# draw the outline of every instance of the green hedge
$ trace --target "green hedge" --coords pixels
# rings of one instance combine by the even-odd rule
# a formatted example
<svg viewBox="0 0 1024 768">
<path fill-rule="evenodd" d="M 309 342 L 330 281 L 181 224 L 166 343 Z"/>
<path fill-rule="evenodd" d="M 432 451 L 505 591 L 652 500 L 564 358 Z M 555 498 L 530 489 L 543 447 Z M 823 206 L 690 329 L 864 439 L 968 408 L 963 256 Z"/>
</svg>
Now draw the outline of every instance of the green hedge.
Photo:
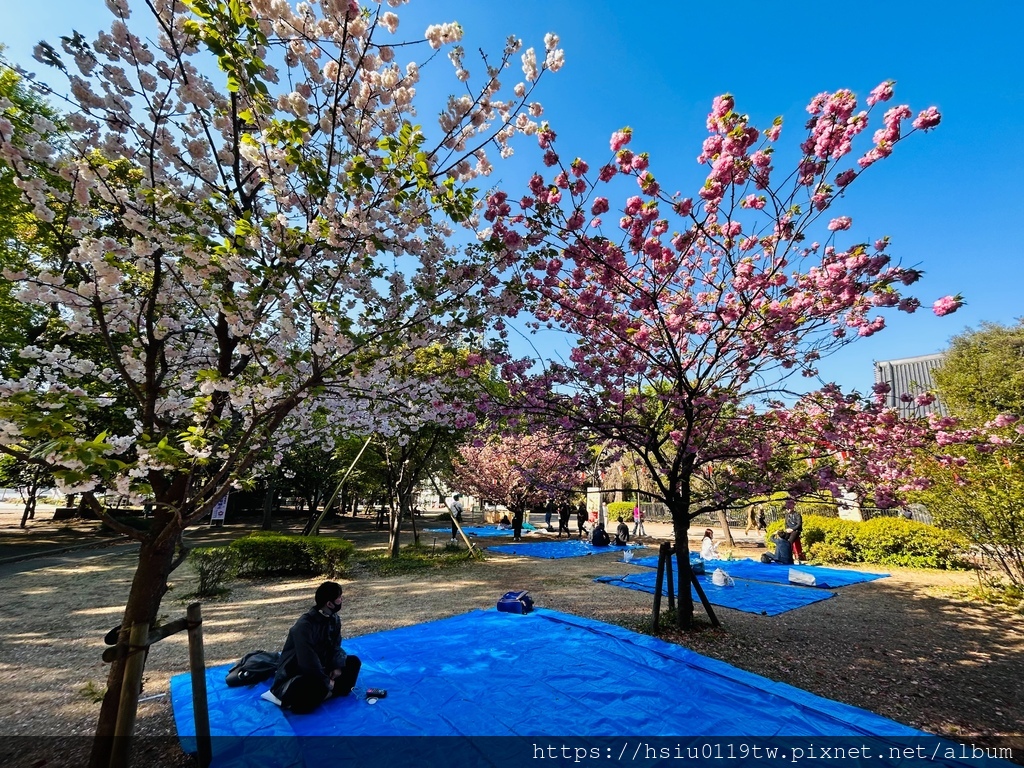
<svg viewBox="0 0 1024 768">
<path fill-rule="evenodd" d="M 240 574 L 253 577 L 280 574 L 321 574 L 336 578 L 344 574 L 346 564 L 353 550 L 353 544 L 347 540 L 317 536 L 313 537 L 263 532 L 255 532 L 246 537 L 236 540 L 228 546 L 237 553 Z"/>
<path fill-rule="evenodd" d="M 633 517 L 633 511 L 637 502 L 627 501 L 617 501 L 608 503 L 607 507 L 608 521 L 615 522 L 620 515 L 627 521 L 632 521 Z"/>
<path fill-rule="evenodd" d="M 802 541 L 807 559 L 816 562 L 859 562 L 898 566 L 945 569 L 966 569 L 971 567 L 968 555 L 969 542 L 957 534 L 926 524 L 901 518 L 877 518 L 864 522 L 859 522 L 804 514 Z M 768 524 L 767 539 L 784 528 L 784 520 L 778 520 Z"/>
</svg>

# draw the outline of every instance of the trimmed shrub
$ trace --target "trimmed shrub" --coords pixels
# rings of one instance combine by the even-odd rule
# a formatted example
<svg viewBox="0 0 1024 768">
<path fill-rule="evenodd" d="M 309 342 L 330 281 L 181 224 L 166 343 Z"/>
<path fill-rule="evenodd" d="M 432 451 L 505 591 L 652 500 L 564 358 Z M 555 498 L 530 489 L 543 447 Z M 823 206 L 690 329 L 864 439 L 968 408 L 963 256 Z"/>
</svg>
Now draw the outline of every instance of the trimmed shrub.
<svg viewBox="0 0 1024 768">
<path fill-rule="evenodd" d="M 626 520 L 632 521 L 633 517 L 633 511 L 637 502 L 627 501 L 617 501 L 608 503 L 608 508 L 607 512 L 609 521 L 616 521 L 620 515 Z"/>
<path fill-rule="evenodd" d="M 239 560 L 239 571 L 242 575 L 254 577 L 279 574 L 322 574 L 333 577 L 341 576 L 345 570 L 345 565 L 353 549 L 351 542 L 342 539 L 293 535 L 263 532 L 254 532 L 248 536 L 234 541 L 229 546 L 237 553 Z"/>
<path fill-rule="evenodd" d="M 866 522 L 860 522 L 805 514 L 802 539 L 808 559 L 817 562 L 859 562 L 898 566 L 945 569 L 965 569 L 971 567 L 968 555 L 969 543 L 961 536 L 930 525 L 901 518 L 876 518 Z M 784 520 L 776 520 L 767 526 L 767 538 L 784 529 Z"/>
<path fill-rule="evenodd" d="M 238 570 L 238 553 L 228 547 L 203 547 L 189 551 L 188 559 L 199 577 L 199 584 L 195 595 L 206 597 L 218 594 L 222 589 L 223 582 L 235 576 Z"/>
<path fill-rule="evenodd" d="M 971 567 L 968 557 L 969 543 L 961 535 L 922 523 L 901 518 L 875 518 L 858 525 L 855 544 L 862 561 L 891 565 L 945 569 L 965 569 Z"/>
<path fill-rule="evenodd" d="M 808 561 L 824 563 L 843 563 L 852 561 L 853 557 L 853 553 L 849 549 L 831 544 L 824 541 L 822 541 L 809 545 L 805 549 L 805 554 Z"/>
</svg>

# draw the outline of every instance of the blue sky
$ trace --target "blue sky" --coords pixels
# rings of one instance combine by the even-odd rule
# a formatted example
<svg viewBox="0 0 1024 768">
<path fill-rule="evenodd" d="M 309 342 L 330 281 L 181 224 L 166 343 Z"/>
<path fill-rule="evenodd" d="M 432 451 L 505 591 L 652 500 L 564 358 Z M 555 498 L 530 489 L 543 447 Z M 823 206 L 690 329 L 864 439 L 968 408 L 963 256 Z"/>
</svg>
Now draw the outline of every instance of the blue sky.
<svg viewBox="0 0 1024 768">
<path fill-rule="evenodd" d="M 797 142 L 807 100 L 818 92 L 846 87 L 863 96 L 885 78 L 897 80 L 896 100 L 917 110 L 935 104 L 943 112 L 943 123 L 931 134 L 914 136 L 855 183 L 834 214 L 852 215 L 858 241 L 890 235 L 892 254 L 926 272 L 915 291 L 927 307 L 941 295 L 963 293 L 968 304 L 956 314 L 940 319 L 924 308 L 913 316 L 890 315 L 888 330 L 853 345 L 822 364 L 822 376 L 864 391 L 872 383 L 872 361 L 941 351 L 949 337 L 984 321 L 1011 323 L 1024 313 L 1024 209 L 1017 188 L 1024 171 L 1024 66 L 1018 37 L 1024 25 L 1024 5 L 1012 0 L 966 4 L 915 3 L 777 4 L 739 0 L 725 4 L 662 0 L 636 5 L 608 0 L 462 0 L 415 0 L 399 10 L 401 38 L 418 37 L 430 22 L 459 20 L 466 31 L 464 43 L 469 55 L 480 46 L 496 52 L 510 33 L 541 49 L 544 32 L 558 32 L 566 53 L 566 68 L 543 82 L 539 93 L 564 155 L 580 155 L 597 164 L 607 159 L 609 133 L 627 124 L 634 129 L 634 145 L 651 153 L 652 167 L 664 187 L 692 194 L 703 177 L 694 160 L 705 135 L 704 120 L 713 96 L 729 91 L 737 98 L 737 108 L 762 126 L 781 113 L 787 120 L 788 143 Z M 31 4 L 6 0 L 0 36 L 9 58 L 31 70 L 41 67 L 30 59 L 33 44 L 77 29 L 88 36 L 107 24 L 109 16 L 101 0 L 37 0 Z M 518 191 L 537 154 L 522 144 L 516 162 L 497 166 L 493 180 Z"/>
</svg>

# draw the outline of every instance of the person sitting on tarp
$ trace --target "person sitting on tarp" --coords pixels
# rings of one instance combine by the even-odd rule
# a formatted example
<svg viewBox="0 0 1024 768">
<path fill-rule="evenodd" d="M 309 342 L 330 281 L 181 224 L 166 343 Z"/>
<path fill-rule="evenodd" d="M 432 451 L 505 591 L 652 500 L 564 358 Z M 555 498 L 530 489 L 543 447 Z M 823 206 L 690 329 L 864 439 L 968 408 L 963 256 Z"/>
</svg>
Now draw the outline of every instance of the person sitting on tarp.
<svg viewBox="0 0 1024 768">
<path fill-rule="evenodd" d="M 342 586 L 329 580 L 319 586 L 315 594 L 315 605 L 299 618 L 289 631 L 278 665 L 270 693 L 279 700 L 281 706 L 299 714 L 312 712 L 327 698 L 349 695 L 357 680 L 361 665 L 359 657 L 346 654 L 341 645 L 341 623 L 338 614 L 342 605 Z"/>
<path fill-rule="evenodd" d="M 717 560 L 720 558 L 717 546 L 713 539 L 714 532 L 711 528 L 707 528 L 701 542 L 701 557 L 705 560 Z"/>
<path fill-rule="evenodd" d="M 509 529 L 511 526 L 511 524 L 507 514 L 503 515 L 498 524 L 498 529 Z"/>
<path fill-rule="evenodd" d="M 608 534 L 605 529 L 604 524 L 599 522 L 595 527 L 591 539 L 591 543 L 593 546 L 602 547 L 608 546 L 611 542 Z"/>
<path fill-rule="evenodd" d="M 622 516 L 619 516 L 615 539 L 613 543 L 619 546 L 623 546 L 627 544 L 630 536 L 630 531 Z"/>
<path fill-rule="evenodd" d="M 786 565 L 793 565 L 793 546 L 787 537 L 776 532 L 770 539 L 774 544 L 775 553 L 767 552 L 763 554 L 761 560 L 766 563 L 776 563 Z"/>
</svg>

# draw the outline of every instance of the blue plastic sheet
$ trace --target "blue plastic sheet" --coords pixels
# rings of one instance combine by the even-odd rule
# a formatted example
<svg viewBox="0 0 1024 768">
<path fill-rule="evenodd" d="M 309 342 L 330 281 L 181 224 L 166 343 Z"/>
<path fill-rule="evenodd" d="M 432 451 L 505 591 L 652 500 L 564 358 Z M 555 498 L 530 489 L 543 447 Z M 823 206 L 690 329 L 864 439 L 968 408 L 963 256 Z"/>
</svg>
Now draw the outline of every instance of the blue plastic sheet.
<svg viewBox="0 0 1024 768">
<path fill-rule="evenodd" d="M 215 735 L 213 768 L 271 767 L 308 768 L 350 764 L 344 751 L 357 752 L 366 737 L 387 737 L 386 748 L 372 765 L 386 765 L 407 752 L 431 748 L 432 740 L 402 740 L 397 736 L 528 737 L 546 736 L 611 737 L 635 736 L 670 737 L 692 734 L 704 737 L 808 737 L 873 736 L 894 744 L 926 734 L 883 717 L 760 677 L 669 643 L 608 624 L 543 609 L 525 616 L 482 611 L 352 639 L 345 646 L 363 660 L 360 685 L 388 688 L 390 695 L 372 706 L 359 695 L 329 700 L 311 715 L 293 715 L 259 698 L 270 684 L 228 690 L 223 682 L 228 665 L 207 671 L 211 726 Z M 182 674 L 171 679 L 171 699 L 178 732 L 185 749 L 194 749 L 190 678 Z M 491 755 L 472 764 L 505 764 Z M 292 738 L 259 739 L 268 734 Z"/>
<path fill-rule="evenodd" d="M 710 574 L 697 576 L 709 601 L 714 605 L 762 615 L 776 615 L 833 597 L 831 592 L 736 578 L 733 586 L 718 586 L 714 584 Z M 654 594 L 657 573 L 650 571 L 617 576 L 604 576 L 594 579 L 598 582 Z M 691 585 L 691 598 L 695 601 L 699 599 Z M 662 587 L 663 595 L 668 595 L 667 584 Z M 673 578 L 673 588 L 677 585 L 675 572 Z"/>
<path fill-rule="evenodd" d="M 808 565 L 788 566 L 762 563 L 751 559 L 726 561 L 706 561 L 706 572 L 711 573 L 717 568 L 721 568 L 736 578 L 782 584 L 789 584 L 789 569 L 813 575 L 816 581 L 815 587 L 830 589 L 886 578 L 889 574 L 884 574 Z M 656 568 L 658 563 L 658 556 L 643 557 L 631 560 L 634 565 Z"/>
<path fill-rule="evenodd" d="M 527 542 L 508 545 L 493 545 L 487 547 L 488 551 L 509 554 L 515 554 L 548 559 L 558 559 L 585 556 L 613 552 L 621 552 L 625 550 L 642 549 L 644 545 L 636 545 L 630 544 L 623 546 L 610 545 L 605 547 L 595 547 L 587 541 L 576 539 L 536 542 Z"/>
<path fill-rule="evenodd" d="M 495 526 L 462 526 L 462 530 L 467 536 L 486 537 L 490 537 L 513 536 L 513 531 L 511 528 L 507 529 L 501 529 Z M 438 528 L 424 529 L 428 533 L 445 533 L 450 535 L 451 531 L 450 527 L 446 528 Z"/>
<path fill-rule="evenodd" d="M 299 735 L 394 736 L 487 736 L 573 733 L 577 735 L 645 734 L 650 735 L 909 735 L 922 733 L 896 722 L 739 669 L 671 643 L 578 616 L 540 608 L 526 615 L 478 610 L 433 622 L 350 639 L 345 647 L 363 660 L 359 685 L 388 688 L 388 696 L 372 706 L 359 694 L 330 700 L 311 715 L 293 715 L 260 698 L 269 681 L 249 688 L 227 688 L 223 681 L 229 665 L 207 670 L 211 728 L 215 736 Z M 179 675 L 171 678 L 171 701 L 179 736 L 186 750 L 194 749 L 189 676 Z"/>
</svg>

